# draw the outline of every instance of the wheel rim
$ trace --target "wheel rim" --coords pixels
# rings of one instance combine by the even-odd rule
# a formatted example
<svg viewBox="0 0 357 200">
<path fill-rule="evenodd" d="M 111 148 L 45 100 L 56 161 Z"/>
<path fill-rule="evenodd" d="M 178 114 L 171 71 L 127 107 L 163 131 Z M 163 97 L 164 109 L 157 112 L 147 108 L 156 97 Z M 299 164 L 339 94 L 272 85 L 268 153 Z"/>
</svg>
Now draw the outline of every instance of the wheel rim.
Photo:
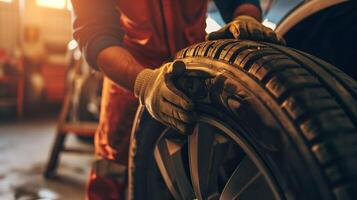
<svg viewBox="0 0 357 200">
<path fill-rule="evenodd" d="M 155 147 L 154 154 L 156 163 L 167 187 L 174 199 L 218 199 L 222 200 L 239 199 L 284 199 L 280 189 L 269 170 L 259 156 L 236 131 L 231 130 L 228 125 L 208 117 L 199 117 L 198 122 L 194 129 L 192 134 L 188 137 L 179 136 L 176 132 L 170 129 L 166 129 L 158 140 Z M 235 157 L 229 158 L 233 146 Z"/>
</svg>

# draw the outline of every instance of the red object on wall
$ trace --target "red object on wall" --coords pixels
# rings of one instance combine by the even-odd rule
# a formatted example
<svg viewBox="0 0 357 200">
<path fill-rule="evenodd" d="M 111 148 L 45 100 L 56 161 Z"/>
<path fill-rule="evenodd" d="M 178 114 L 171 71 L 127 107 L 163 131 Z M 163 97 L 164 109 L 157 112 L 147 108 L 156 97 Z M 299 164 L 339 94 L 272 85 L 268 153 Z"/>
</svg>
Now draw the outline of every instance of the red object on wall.
<svg viewBox="0 0 357 200">
<path fill-rule="evenodd" d="M 62 102 L 64 98 L 65 88 L 66 66 L 64 65 L 49 63 L 44 63 L 41 68 L 41 72 L 43 76 L 44 80 L 45 90 L 45 99 L 47 103 L 60 103 Z"/>
</svg>

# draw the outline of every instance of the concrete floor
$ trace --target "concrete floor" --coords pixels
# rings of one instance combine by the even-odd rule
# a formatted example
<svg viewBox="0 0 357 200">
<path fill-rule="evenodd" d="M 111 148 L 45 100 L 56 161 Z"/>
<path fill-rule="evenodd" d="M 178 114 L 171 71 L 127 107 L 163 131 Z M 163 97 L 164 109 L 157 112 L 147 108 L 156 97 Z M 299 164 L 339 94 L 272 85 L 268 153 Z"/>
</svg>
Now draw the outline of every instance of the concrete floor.
<svg viewBox="0 0 357 200">
<path fill-rule="evenodd" d="M 55 118 L 43 120 L 28 120 L 17 122 L 0 122 L 0 200 L 8 200 L 17 199 L 22 200 L 43 199 L 50 200 L 54 199 L 79 200 L 84 198 L 84 191 L 86 180 L 88 176 L 92 159 L 92 155 L 76 155 L 62 154 L 58 171 L 58 176 L 51 180 L 45 180 L 42 176 L 43 171 L 47 161 L 54 137 L 56 122 Z M 79 146 L 92 149 L 92 147 L 78 142 L 74 136 L 70 136 L 65 144 L 69 145 Z"/>
</svg>

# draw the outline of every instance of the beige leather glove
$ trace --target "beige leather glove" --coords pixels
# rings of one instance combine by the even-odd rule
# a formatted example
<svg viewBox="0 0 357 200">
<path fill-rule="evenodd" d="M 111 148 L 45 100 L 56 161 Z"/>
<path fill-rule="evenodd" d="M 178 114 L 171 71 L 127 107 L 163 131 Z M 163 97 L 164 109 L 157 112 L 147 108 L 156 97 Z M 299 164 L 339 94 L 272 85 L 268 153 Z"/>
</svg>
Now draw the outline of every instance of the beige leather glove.
<svg viewBox="0 0 357 200">
<path fill-rule="evenodd" d="M 276 34 L 273 30 L 265 26 L 259 22 L 255 18 L 248 16 L 243 15 L 237 17 L 232 21 L 219 30 L 211 33 L 206 36 L 206 40 L 229 39 L 243 39 L 268 42 L 283 45 L 285 45 L 285 40 L 281 37 Z"/>
<path fill-rule="evenodd" d="M 146 69 L 139 73 L 136 79 L 134 89 L 134 93 L 139 99 L 141 104 L 143 104 L 151 115 L 157 120 L 164 124 L 172 127 L 183 133 L 188 133 L 192 125 L 195 121 L 195 113 L 193 113 L 193 102 L 182 92 L 178 90 L 174 84 L 175 80 L 181 76 L 186 70 L 185 64 L 181 61 L 176 61 L 173 63 L 168 63 L 155 70 Z"/>
</svg>

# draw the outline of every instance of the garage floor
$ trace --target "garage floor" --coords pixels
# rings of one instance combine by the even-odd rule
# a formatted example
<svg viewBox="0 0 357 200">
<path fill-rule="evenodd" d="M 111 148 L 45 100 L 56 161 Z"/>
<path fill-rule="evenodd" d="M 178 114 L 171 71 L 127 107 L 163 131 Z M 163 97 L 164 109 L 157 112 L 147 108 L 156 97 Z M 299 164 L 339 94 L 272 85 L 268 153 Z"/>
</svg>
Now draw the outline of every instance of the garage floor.
<svg viewBox="0 0 357 200">
<path fill-rule="evenodd" d="M 19 122 L 0 122 L 0 199 L 3 200 L 19 199 L 23 200 L 42 199 L 50 200 L 54 199 L 79 200 L 84 198 L 84 191 L 86 180 L 88 176 L 92 159 L 92 155 L 76 155 L 62 154 L 60 165 L 58 171 L 59 176 L 51 180 L 45 180 L 42 175 L 53 141 L 56 123 L 54 116 L 52 119 L 27 120 Z M 73 135 L 67 139 L 67 145 L 81 146 L 85 148 L 93 148 L 89 145 L 80 143 Z"/>
</svg>

